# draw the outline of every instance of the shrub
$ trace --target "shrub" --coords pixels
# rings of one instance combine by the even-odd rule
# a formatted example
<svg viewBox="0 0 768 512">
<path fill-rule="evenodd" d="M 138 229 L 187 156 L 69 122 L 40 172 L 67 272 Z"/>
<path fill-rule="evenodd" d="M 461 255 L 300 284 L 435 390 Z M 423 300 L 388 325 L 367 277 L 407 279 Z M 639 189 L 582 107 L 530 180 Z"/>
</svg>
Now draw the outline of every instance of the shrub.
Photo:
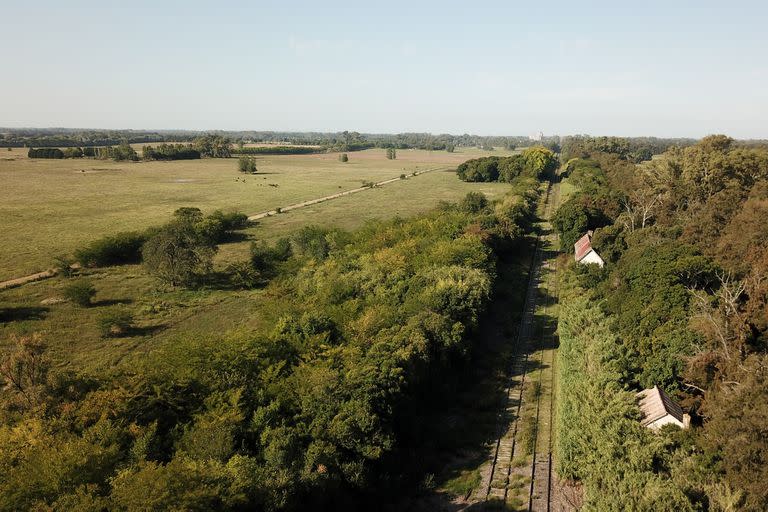
<svg viewBox="0 0 768 512">
<path fill-rule="evenodd" d="M 245 228 L 248 224 L 248 216 L 240 212 L 224 213 L 218 210 L 203 218 L 194 214 L 186 219 L 194 224 L 195 228 L 202 238 L 208 241 L 211 245 L 225 242 L 229 234 L 233 231 Z"/>
<path fill-rule="evenodd" d="M 71 147 L 63 150 L 64 158 L 79 158 L 83 157 L 83 152 L 81 148 L 77 147 Z"/>
<path fill-rule="evenodd" d="M 125 142 L 117 146 L 107 146 L 103 148 L 98 148 L 96 155 L 102 159 L 112 159 L 116 161 L 138 161 L 138 155 L 131 145 Z"/>
<path fill-rule="evenodd" d="M 252 157 L 241 156 L 238 160 L 238 171 L 245 173 L 253 174 L 257 172 L 256 159 Z"/>
<path fill-rule="evenodd" d="M 144 146 L 142 152 L 143 158 L 146 160 L 178 160 L 201 159 L 201 153 L 190 145 L 176 144 L 161 144 L 156 148 L 149 146 Z"/>
<path fill-rule="evenodd" d="M 174 217 L 182 221 L 195 223 L 201 221 L 203 218 L 203 214 L 200 208 L 194 207 L 181 207 L 173 212 Z"/>
<path fill-rule="evenodd" d="M 104 313 L 99 317 L 98 322 L 100 332 L 103 337 L 118 337 L 127 334 L 133 326 L 134 319 L 132 314 L 126 310 L 121 308 L 117 308 Z"/>
<path fill-rule="evenodd" d="M 406 175 L 405 174 L 401 174 L 399 178 L 402 180 L 406 179 Z"/>
<path fill-rule="evenodd" d="M 325 259 L 329 253 L 331 248 L 327 236 L 330 231 L 316 226 L 306 226 L 291 236 L 290 240 L 292 252 L 299 256 L 313 258 L 319 261 Z"/>
<path fill-rule="evenodd" d="M 348 162 L 348 155 L 345 153 L 343 153 L 339 155 L 339 161 L 342 162 Z"/>
<path fill-rule="evenodd" d="M 396 149 L 394 148 L 387 148 L 386 153 L 386 158 L 392 160 L 396 159 Z"/>
<path fill-rule="evenodd" d="M 291 242 L 286 238 L 281 238 L 272 248 L 264 242 L 253 242 L 250 249 L 251 257 L 251 266 L 257 271 L 264 274 L 272 272 L 277 263 L 287 260 L 292 255 Z"/>
<path fill-rule="evenodd" d="M 66 299 L 82 307 L 88 307 L 92 304 L 91 300 L 96 293 L 96 289 L 91 282 L 84 280 L 79 280 L 68 285 L 64 289 L 63 294 Z"/>
<path fill-rule="evenodd" d="M 459 205 L 460 209 L 465 212 L 473 214 L 482 212 L 488 205 L 488 201 L 485 195 L 480 192 L 469 192 L 462 200 Z"/>
<path fill-rule="evenodd" d="M 212 265 L 213 256 L 216 251 L 215 243 L 201 234 L 196 223 L 182 218 L 161 228 L 150 238 L 145 242 L 142 248 L 142 257 L 149 272 L 165 282 L 173 286 L 190 286 L 201 276 L 209 271 Z"/>
<path fill-rule="evenodd" d="M 226 231 L 231 231 L 243 229 L 247 227 L 249 222 L 247 215 L 241 212 L 235 212 L 225 213 L 219 210 L 216 210 L 207 217 L 219 220 Z"/>
<path fill-rule="evenodd" d="M 123 232 L 94 241 L 85 247 L 75 251 L 75 258 L 83 267 L 98 267 L 123 264 L 141 263 L 141 249 L 151 232 Z"/>
<path fill-rule="evenodd" d="M 229 276 L 230 283 L 233 287 L 238 288 L 247 289 L 254 288 L 264 283 L 264 281 L 260 272 L 249 262 L 239 262 L 227 265 L 226 272 Z"/>
<path fill-rule="evenodd" d="M 72 267 L 73 260 L 69 257 L 65 255 L 54 256 L 54 268 L 57 274 L 66 277 L 71 277 L 75 271 Z"/>
<path fill-rule="evenodd" d="M 60 149 L 56 148 L 30 148 L 28 152 L 28 157 L 31 158 L 61 159 L 64 158 L 64 153 Z"/>
</svg>

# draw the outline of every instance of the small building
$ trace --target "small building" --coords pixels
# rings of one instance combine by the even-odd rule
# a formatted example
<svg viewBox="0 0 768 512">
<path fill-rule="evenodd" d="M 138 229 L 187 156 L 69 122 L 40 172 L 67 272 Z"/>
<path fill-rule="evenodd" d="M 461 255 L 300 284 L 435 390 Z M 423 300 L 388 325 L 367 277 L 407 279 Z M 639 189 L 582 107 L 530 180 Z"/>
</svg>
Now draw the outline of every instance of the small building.
<svg viewBox="0 0 768 512">
<path fill-rule="evenodd" d="M 591 247 L 591 240 L 593 232 L 590 230 L 575 243 L 574 246 L 575 262 L 582 264 L 596 264 L 603 268 L 604 265 L 604 261 L 595 250 Z"/>
<path fill-rule="evenodd" d="M 653 430 L 658 430 L 665 425 L 672 424 L 684 429 L 688 429 L 690 422 L 690 416 L 684 413 L 681 407 L 658 386 L 641 391 L 636 395 L 639 401 L 639 406 L 643 416 L 641 421 L 641 425 Z"/>
</svg>

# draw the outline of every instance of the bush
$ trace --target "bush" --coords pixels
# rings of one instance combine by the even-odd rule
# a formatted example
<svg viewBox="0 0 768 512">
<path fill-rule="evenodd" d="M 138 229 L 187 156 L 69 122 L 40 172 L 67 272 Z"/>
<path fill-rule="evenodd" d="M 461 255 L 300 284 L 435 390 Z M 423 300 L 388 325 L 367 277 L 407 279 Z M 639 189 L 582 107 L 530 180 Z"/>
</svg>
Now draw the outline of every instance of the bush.
<svg viewBox="0 0 768 512">
<path fill-rule="evenodd" d="M 64 255 L 54 256 L 54 268 L 57 274 L 66 277 L 71 277 L 74 273 L 74 269 L 72 268 L 73 260 L 67 256 Z"/>
<path fill-rule="evenodd" d="M 387 148 L 386 153 L 386 158 L 392 160 L 396 159 L 396 149 L 394 148 Z"/>
<path fill-rule="evenodd" d="M 462 200 L 459 205 L 460 209 L 465 212 L 473 214 L 479 213 L 488 207 L 488 201 L 485 195 L 480 192 L 469 192 Z"/>
<path fill-rule="evenodd" d="M 264 283 L 261 273 L 249 262 L 241 262 L 228 265 L 225 271 L 229 276 L 230 283 L 234 288 L 249 289 L 254 288 Z"/>
<path fill-rule="evenodd" d="M 200 236 L 211 244 L 217 244 L 225 242 L 232 231 L 245 228 L 248 224 L 248 216 L 240 212 L 224 213 L 218 210 L 203 218 L 200 212 L 200 216 L 194 215 L 190 216 L 187 220 L 193 222 Z M 189 209 L 199 211 L 197 209 Z"/>
<path fill-rule="evenodd" d="M 133 326 L 134 319 L 132 314 L 128 311 L 121 308 L 117 308 L 104 313 L 99 317 L 98 322 L 100 332 L 103 337 L 116 337 L 123 336 L 129 332 Z"/>
<path fill-rule="evenodd" d="M 64 153 L 60 149 L 56 148 L 37 148 L 39 149 L 30 148 L 28 152 L 28 157 L 31 158 L 58 159 L 64 158 Z"/>
<path fill-rule="evenodd" d="M 149 236 L 149 232 L 123 232 L 94 241 L 85 247 L 75 251 L 75 258 L 83 267 L 100 267 L 113 265 L 137 263 L 141 262 L 141 251 L 143 245 Z"/>
<path fill-rule="evenodd" d="M 63 294 L 66 299 L 82 307 L 88 307 L 92 304 L 91 300 L 96 293 L 96 289 L 91 282 L 84 280 L 79 280 L 68 285 L 64 289 Z"/>
<path fill-rule="evenodd" d="M 213 256 L 217 249 L 215 243 L 200 232 L 198 224 L 183 218 L 170 223 L 161 228 L 150 238 L 145 242 L 142 248 L 142 254 L 143 260 L 149 272 L 165 282 L 173 286 L 190 286 L 211 269 Z"/>
<path fill-rule="evenodd" d="M 272 248 L 264 242 L 253 242 L 250 249 L 251 257 L 251 266 L 257 271 L 262 274 L 267 274 L 273 272 L 276 265 L 280 262 L 287 260 L 292 255 L 291 242 L 286 238 L 281 238 Z"/>
<path fill-rule="evenodd" d="M 63 150 L 64 158 L 79 158 L 83 157 L 83 152 L 81 148 L 77 147 L 71 147 Z"/>
<path fill-rule="evenodd" d="M 100 158 L 105 159 L 112 159 L 116 161 L 138 161 L 138 155 L 131 145 L 127 143 L 123 143 L 117 146 L 108 146 L 103 148 L 99 148 L 97 153 Z"/>
<path fill-rule="evenodd" d="M 339 161 L 342 162 L 348 162 L 348 155 L 345 153 L 343 153 L 339 155 Z"/>
<path fill-rule="evenodd" d="M 220 221 L 226 231 L 231 231 L 243 229 L 247 227 L 249 223 L 247 215 L 241 212 L 235 212 L 225 213 L 219 210 L 216 210 L 209 215 L 209 217 Z"/>
<path fill-rule="evenodd" d="M 162 160 L 166 161 L 173 160 L 178 160 L 201 159 L 201 153 L 190 145 L 176 144 L 161 144 L 156 149 L 151 146 L 144 146 L 142 152 L 144 160 Z"/>
<path fill-rule="evenodd" d="M 406 175 L 404 174 L 402 174 L 398 177 L 402 180 L 406 179 Z"/>
<path fill-rule="evenodd" d="M 238 160 L 238 171 L 245 173 L 253 174 L 257 172 L 256 159 L 251 157 L 241 156 Z"/>
<path fill-rule="evenodd" d="M 290 239 L 290 243 L 293 254 L 303 257 L 313 258 L 319 261 L 325 259 L 329 254 L 331 247 L 328 238 L 329 230 L 321 228 L 317 226 L 306 226 L 292 235 Z"/>
</svg>

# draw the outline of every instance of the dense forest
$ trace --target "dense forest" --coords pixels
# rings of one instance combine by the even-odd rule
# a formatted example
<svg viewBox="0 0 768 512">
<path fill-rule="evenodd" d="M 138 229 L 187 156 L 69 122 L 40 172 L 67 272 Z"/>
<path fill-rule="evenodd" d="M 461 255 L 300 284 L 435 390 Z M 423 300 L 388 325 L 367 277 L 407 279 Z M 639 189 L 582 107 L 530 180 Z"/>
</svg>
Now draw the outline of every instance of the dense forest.
<svg viewBox="0 0 768 512">
<path fill-rule="evenodd" d="M 765 434 L 768 408 L 768 151 L 758 146 L 741 145 L 719 134 L 683 148 L 672 144 L 661 156 L 637 165 L 632 150 L 604 151 L 606 146 L 579 145 L 577 158 L 567 163 L 566 176 L 576 192 L 558 209 L 553 224 L 559 232 L 564 249 L 573 251 L 573 242 L 588 229 L 594 229 L 593 245 L 607 265 L 571 266 L 563 277 L 560 366 L 561 370 L 558 453 L 561 475 L 584 483 L 586 503 L 592 509 L 631 508 L 635 510 L 765 510 L 768 506 L 768 438 Z M 665 428 L 656 436 L 640 428 L 633 392 L 656 385 L 673 395 L 693 417 L 693 429 Z"/>
<path fill-rule="evenodd" d="M 534 176 L 516 180 L 507 196 L 493 203 L 474 192 L 457 204 L 444 203 L 436 210 L 410 219 L 373 223 L 353 233 L 308 226 L 272 244 L 254 243 L 250 260 L 227 269 L 235 286 L 261 286 L 270 298 L 261 312 L 263 327 L 223 334 L 215 339 L 185 338 L 128 367 L 115 367 L 110 374 L 88 375 L 68 373 L 48 357 L 44 342 L 51 332 L 19 337 L 0 365 L 0 375 L 7 386 L 0 403 L 0 510 L 205 510 L 353 508 L 384 500 L 423 477 L 420 457 L 430 435 L 428 418 L 435 398 L 449 392 L 472 357 L 473 335 L 493 289 L 498 258 L 526 243 L 540 186 Z M 242 228 L 244 215 L 205 214 L 194 208 L 182 208 L 168 224 L 142 233 L 122 233 L 90 244 L 75 254 L 84 267 L 141 262 L 149 273 L 167 286 L 212 286 L 210 258 L 230 230 Z M 94 291 L 76 275 L 67 291 L 86 307 Z M 119 336 L 130 324 L 130 318 L 105 318 L 104 336 Z"/>
</svg>

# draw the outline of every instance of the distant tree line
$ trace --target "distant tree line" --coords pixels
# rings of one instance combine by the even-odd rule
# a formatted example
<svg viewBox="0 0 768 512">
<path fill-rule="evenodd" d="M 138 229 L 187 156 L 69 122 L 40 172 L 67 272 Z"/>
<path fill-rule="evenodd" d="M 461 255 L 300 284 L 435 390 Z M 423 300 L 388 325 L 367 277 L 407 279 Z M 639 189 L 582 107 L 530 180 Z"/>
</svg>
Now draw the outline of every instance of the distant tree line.
<svg viewBox="0 0 768 512">
<path fill-rule="evenodd" d="M 160 142 L 168 140 L 178 140 L 156 132 L 147 132 L 131 130 L 84 130 L 60 128 L 50 129 L 0 129 L 0 147 L 76 147 L 111 146 L 117 145 L 123 142 L 134 143 L 141 143 Z"/>
<path fill-rule="evenodd" d="M 363 134 L 352 131 L 329 133 L 314 132 L 224 131 L 202 132 L 178 130 L 151 131 L 117 130 L 35 129 L 0 129 L 0 147 L 71 147 L 112 146 L 125 142 L 131 143 L 182 142 L 192 143 L 201 138 L 217 138 L 246 143 L 270 142 L 293 146 L 320 146 L 325 151 L 356 151 L 376 147 L 383 148 L 437 150 L 453 151 L 457 147 L 500 147 L 512 149 L 531 145 L 530 139 L 523 136 L 481 136 L 465 134 L 461 135 L 418 133 L 384 134 Z M 540 143 L 555 150 L 560 137 L 549 137 Z"/>
<path fill-rule="evenodd" d="M 238 155 L 289 155 L 308 154 L 326 152 L 326 148 L 307 146 L 260 146 L 256 147 L 233 148 L 232 153 Z"/>
</svg>

